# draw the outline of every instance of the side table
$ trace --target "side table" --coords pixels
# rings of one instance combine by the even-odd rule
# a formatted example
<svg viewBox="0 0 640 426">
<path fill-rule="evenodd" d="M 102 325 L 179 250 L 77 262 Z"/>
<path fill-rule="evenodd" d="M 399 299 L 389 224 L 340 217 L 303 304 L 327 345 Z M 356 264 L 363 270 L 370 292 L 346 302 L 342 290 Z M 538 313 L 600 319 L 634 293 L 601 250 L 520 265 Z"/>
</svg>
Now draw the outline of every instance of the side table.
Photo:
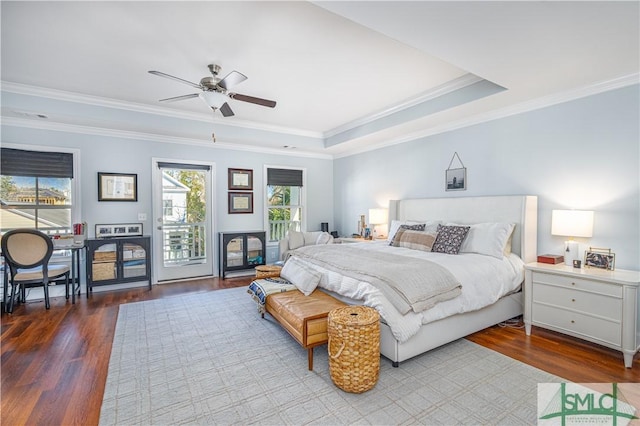
<svg viewBox="0 0 640 426">
<path fill-rule="evenodd" d="M 531 335 L 532 325 L 545 328 L 593 342 L 623 352 L 625 367 L 631 368 L 634 356 L 640 344 L 640 314 L 638 310 L 638 303 L 640 280 L 640 271 L 618 270 L 612 271 L 595 268 L 575 268 L 562 264 L 529 263 L 525 267 L 525 283 L 524 294 L 525 298 L 524 315 L 525 330 L 527 335 Z"/>
</svg>

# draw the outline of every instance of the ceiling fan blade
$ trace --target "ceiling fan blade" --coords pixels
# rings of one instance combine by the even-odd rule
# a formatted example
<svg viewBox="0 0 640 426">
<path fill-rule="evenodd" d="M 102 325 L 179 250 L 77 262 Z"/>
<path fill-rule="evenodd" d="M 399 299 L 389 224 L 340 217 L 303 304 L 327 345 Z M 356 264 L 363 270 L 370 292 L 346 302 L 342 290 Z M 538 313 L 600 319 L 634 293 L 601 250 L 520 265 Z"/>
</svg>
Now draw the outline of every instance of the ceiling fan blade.
<svg viewBox="0 0 640 426">
<path fill-rule="evenodd" d="M 219 86 L 227 90 L 240 83 L 248 78 L 244 75 L 234 70 L 227 75 L 221 80 L 218 83 Z"/>
<path fill-rule="evenodd" d="M 159 71 L 155 71 L 151 70 L 152 71 L 147 71 L 151 74 L 171 79 L 191 86 L 202 90 L 202 86 L 198 84 L 179 78 Z"/>
<path fill-rule="evenodd" d="M 171 102 L 189 99 L 198 97 L 199 96 L 198 92 L 193 94 L 184 95 L 158 100 L 161 102 Z"/>
<path fill-rule="evenodd" d="M 234 116 L 234 114 L 228 103 L 225 102 L 219 109 L 223 116 L 225 117 Z"/>
<path fill-rule="evenodd" d="M 255 97 L 234 93 L 228 93 L 228 96 L 233 99 L 237 100 L 256 104 L 267 107 L 274 108 L 276 105 L 276 101 L 273 101 Z"/>
</svg>

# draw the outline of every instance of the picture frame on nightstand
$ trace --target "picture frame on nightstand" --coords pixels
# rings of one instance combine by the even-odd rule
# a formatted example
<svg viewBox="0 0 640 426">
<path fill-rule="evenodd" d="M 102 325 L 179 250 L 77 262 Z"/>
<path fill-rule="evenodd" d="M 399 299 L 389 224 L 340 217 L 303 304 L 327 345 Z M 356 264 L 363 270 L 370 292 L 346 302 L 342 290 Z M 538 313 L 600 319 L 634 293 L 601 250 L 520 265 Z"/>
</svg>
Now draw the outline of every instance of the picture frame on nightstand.
<svg viewBox="0 0 640 426">
<path fill-rule="evenodd" d="M 611 249 L 607 249 L 591 248 L 590 246 L 589 250 L 585 251 L 585 256 L 584 263 L 585 267 L 590 267 L 604 269 L 613 271 L 615 268 L 615 253 L 611 253 Z"/>
</svg>

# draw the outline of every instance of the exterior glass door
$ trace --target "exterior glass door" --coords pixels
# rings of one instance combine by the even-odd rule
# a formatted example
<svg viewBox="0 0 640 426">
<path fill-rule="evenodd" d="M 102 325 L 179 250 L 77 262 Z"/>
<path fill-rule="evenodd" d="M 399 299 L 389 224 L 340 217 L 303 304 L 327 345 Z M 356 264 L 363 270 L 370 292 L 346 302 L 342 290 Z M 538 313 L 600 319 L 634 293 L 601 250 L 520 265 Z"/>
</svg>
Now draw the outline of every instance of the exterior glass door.
<svg viewBox="0 0 640 426">
<path fill-rule="evenodd" d="M 156 264 L 157 281 L 163 281 L 213 275 L 213 262 L 211 238 L 211 170 L 210 166 L 158 162 L 155 168 L 154 186 L 157 194 L 154 209 Z"/>
</svg>

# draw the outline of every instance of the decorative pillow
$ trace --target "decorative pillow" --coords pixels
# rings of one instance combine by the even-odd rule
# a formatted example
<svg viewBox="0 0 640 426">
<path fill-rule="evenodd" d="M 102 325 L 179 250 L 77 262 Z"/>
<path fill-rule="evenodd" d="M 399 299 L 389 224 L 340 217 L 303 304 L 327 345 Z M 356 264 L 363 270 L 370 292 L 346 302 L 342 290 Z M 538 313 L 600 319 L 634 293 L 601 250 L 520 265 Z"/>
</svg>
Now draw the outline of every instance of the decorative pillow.
<svg viewBox="0 0 640 426">
<path fill-rule="evenodd" d="M 315 244 L 318 245 L 325 244 L 329 244 L 333 243 L 333 236 L 326 232 L 322 232 L 317 238 Z"/>
<path fill-rule="evenodd" d="M 401 225 L 413 225 L 420 224 L 420 222 L 410 221 L 406 221 L 392 220 L 390 227 L 389 226 L 389 231 L 387 239 L 390 243 L 392 243 L 395 235 Z"/>
<path fill-rule="evenodd" d="M 490 256 L 502 259 L 505 254 L 506 246 L 509 241 L 516 224 L 508 223 L 480 223 L 470 225 L 470 229 L 466 238 L 463 242 L 460 249 L 460 253 L 476 253 Z M 509 242 L 509 254 L 511 249 Z"/>
<path fill-rule="evenodd" d="M 424 232 L 435 234 L 437 233 L 437 227 L 443 222 L 439 221 L 431 221 L 427 220 L 429 221 L 414 221 L 417 223 L 424 223 L 425 227 Z"/>
<path fill-rule="evenodd" d="M 285 279 L 294 285 L 306 296 L 310 295 L 314 291 L 321 279 L 321 273 L 310 268 L 305 265 L 295 257 L 290 257 L 286 262 L 280 273 L 280 277 Z"/>
<path fill-rule="evenodd" d="M 302 232 L 294 231 L 290 231 L 288 232 L 289 244 L 289 249 L 292 250 L 296 249 L 300 247 L 304 246 L 304 237 Z"/>
<path fill-rule="evenodd" d="M 432 248 L 432 252 L 436 252 L 450 254 L 458 254 L 462 244 L 469 231 L 470 226 L 448 226 L 438 225 L 436 239 Z"/>
<path fill-rule="evenodd" d="M 419 231 L 412 230 L 401 227 L 395 235 L 392 245 L 395 247 L 403 247 L 416 250 L 431 251 L 436 235 Z"/>
</svg>

